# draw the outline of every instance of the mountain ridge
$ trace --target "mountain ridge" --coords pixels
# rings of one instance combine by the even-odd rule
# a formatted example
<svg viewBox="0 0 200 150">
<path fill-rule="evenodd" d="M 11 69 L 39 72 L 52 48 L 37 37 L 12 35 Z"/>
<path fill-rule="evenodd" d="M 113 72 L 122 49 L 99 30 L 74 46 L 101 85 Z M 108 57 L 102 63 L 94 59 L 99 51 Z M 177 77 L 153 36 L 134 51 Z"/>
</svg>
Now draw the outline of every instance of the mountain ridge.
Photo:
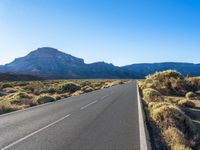
<svg viewBox="0 0 200 150">
<path fill-rule="evenodd" d="M 189 75 L 200 76 L 200 64 L 189 63 L 179 62 L 173 62 L 151 63 L 140 63 L 123 66 L 116 66 L 111 63 L 107 63 L 103 61 L 96 62 L 88 64 L 84 62 L 84 59 L 73 56 L 60 51 L 57 49 L 49 47 L 42 47 L 30 52 L 27 56 L 17 58 L 13 61 L 5 65 L 0 65 L 0 73 L 14 73 L 35 75 L 40 76 L 44 78 L 51 79 L 56 79 L 61 78 L 65 79 L 70 78 L 102 78 L 142 78 L 157 71 L 161 71 L 171 69 L 176 70 L 180 72 L 184 75 Z"/>
</svg>

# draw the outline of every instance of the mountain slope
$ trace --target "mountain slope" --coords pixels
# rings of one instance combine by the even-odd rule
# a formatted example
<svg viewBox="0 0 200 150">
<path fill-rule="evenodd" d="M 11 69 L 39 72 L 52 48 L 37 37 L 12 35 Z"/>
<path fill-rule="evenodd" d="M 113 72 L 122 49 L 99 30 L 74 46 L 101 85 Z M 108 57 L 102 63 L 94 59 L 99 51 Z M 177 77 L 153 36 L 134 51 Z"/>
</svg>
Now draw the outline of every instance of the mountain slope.
<svg viewBox="0 0 200 150">
<path fill-rule="evenodd" d="M 171 69 L 176 70 L 180 72 L 184 75 L 200 76 L 200 64 L 184 63 L 167 62 L 163 63 L 150 63 L 134 64 L 121 67 L 115 66 L 113 64 L 109 64 L 104 62 L 98 62 L 89 64 L 85 64 L 83 59 L 75 57 L 71 55 L 61 52 L 54 48 L 46 47 L 42 47 L 29 53 L 29 54 L 23 57 L 15 59 L 14 61 L 8 64 L 4 65 L 5 66 L 0 65 L 0 72 L 5 73 L 26 74 L 40 76 L 44 78 L 50 79 L 54 79 L 81 78 L 142 78 L 157 71 L 161 71 Z"/>
<path fill-rule="evenodd" d="M 187 75 L 200 76 L 200 64 L 186 63 L 169 62 L 166 62 L 162 63 L 152 63 L 134 64 L 122 67 L 123 69 L 132 74 L 138 75 L 136 76 L 139 78 L 144 78 L 144 77 L 157 71 L 162 71 L 170 69 L 179 71 L 180 72 L 184 75 L 186 76 Z"/>
<path fill-rule="evenodd" d="M 14 61 L 10 63 L 0 67 L 0 72 L 6 72 L 19 73 L 30 74 L 39 75 L 43 77 L 50 78 L 127 78 L 132 77 L 125 71 L 124 71 L 120 68 L 110 64 L 100 62 L 98 63 L 89 64 L 85 64 L 83 59 L 75 57 L 71 55 L 61 52 L 56 49 L 48 47 L 43 47 L 31 52 L 27 55 L 24 57 L 18 58 L 14 60 Z"/>
<path fill-rule="evenodd" d="M 72 68 L 76 68 L 82 65 L 84 65 L 84 63 L 83 59 L 77 58 L 72 56 L 68 54 L 63 53 L 53 48 L 45 47 L 43 48 L 38 48 L 37 50 L 33 51 L 27 55 L 27 56 L 15 59 L 14 61 L 6 65 L 5 66 L 5 71 L 8 72 L 12 71 L 11 72 L 36 73 L 55 74 L 53 73 L 60 74 L 66 73 Z"/>
</svg>

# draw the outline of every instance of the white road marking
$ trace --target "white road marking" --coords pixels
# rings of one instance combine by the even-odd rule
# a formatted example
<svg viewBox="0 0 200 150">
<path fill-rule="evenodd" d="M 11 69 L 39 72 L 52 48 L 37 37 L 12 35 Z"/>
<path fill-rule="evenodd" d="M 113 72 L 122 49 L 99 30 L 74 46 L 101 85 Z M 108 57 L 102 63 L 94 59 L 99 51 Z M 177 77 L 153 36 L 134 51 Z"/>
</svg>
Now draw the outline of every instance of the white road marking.
<svg viewBox="0 0 200 150">
<path fill-rule="evenodd" d="M 13 146 L 21 142 L 34 135 L 48 128 L 49 127 L 50 127 L 59 122 L 70 116 L 70 114 L 67 115 L 53 122 L 48 125 L 33 132 L 29 134 L 22 138 L 21 138 L 18 140 L 12 143 L 7 146 L 6 146 L 0 150 L 5 150 L 12 147 Z"/>
<path fill-rule="evenodd" d="M 80 110 L 82 110 L 97 102 L 97 101 L 98 100 L 94 101 L 80 108 Z"/>
</svg>

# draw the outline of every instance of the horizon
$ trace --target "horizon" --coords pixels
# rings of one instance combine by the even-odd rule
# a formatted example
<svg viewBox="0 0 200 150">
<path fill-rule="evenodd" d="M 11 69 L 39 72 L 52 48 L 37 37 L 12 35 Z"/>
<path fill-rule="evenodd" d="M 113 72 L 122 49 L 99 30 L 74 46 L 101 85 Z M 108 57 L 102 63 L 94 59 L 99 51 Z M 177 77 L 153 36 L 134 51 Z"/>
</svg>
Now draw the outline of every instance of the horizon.
<svg viewBox="0 0 200 150">
<path fill-rule="evenodd" d="M 59 0 L 57 1 L 49 0 L 48 3 L 44 0 L 36 0 L 32 1 L 20 0 L 2 0 L 0 3 L 0 30 L 1 34 L 0 39 L 0 47 L 1 55 L 0 64 L 3 65 L 12 61 L 16 58 L 24 56 L 31 51 L 43 46 L 54 47 L 61 51 L 84 59 L 86 63 L 91 63 L 99 61 L 103 61 L 109 63 L 119 66 L 142 63 L 177 62 L 199 63 L 200 45 L 199 41 L 200 37 L 200 2 L 196 0 L 187 1 L 177 0 L 162 1 L 154 0 L 150 2 L 146 0 L 142 1 L 134 0 L 136 1 L 116 1 L 112 0 L 106 1 L 96 0 L 95 2 L 90 0 L 83 1 L 79 0 L 73 1 L 69 0 L 65 1 Z"/>
<path fill-rule="evenodd" d="M 146 63 L 148 62 L 136 63 L 128 64 L 121 66 L 118 67 L 120 67 L 132 65 L 135 64 L 133 65 L 142 64 L 152 64 L 167 63 L 181 63 L 194 64 L 198 64 L 200 63 L 185 62 L 176 62 L 170 61 L 172 62 L 169 61 L 165 61 L 167 62 L 152 62 Z M 62 52 L 66 54 L 70 55 L 72 54 L 66 53 L 65 52 L 58 49 L 54 47 L 39 47 L 36 49 L 31 51 L 25 55 L 23 56 L 17 57 L 19 58 L 27 56 L 28 54 L 32 52 L 41 48 L 50 48 L 60 51 L 58 52 Z M 105 60 L 99 61 L 88 63 L 86 63 L 84 58 L 79 57 L 72 55 L 72 56 L 83 59 L 85 64 L 90 64 L 98 62 L 104 62 L 109 64 L 113 64 L 114 66 L 119 66 L 117 65 L 116 65 L 112 63 L 104 61 Z M 10 62 L 9 62 L 5 64 L 0 64 L 0 66 L 3 65 L 4 65 L 8 64 L 12 62 L 16 59 L 18 58 L 15 58 L 15 59 Z"/>
</svg>

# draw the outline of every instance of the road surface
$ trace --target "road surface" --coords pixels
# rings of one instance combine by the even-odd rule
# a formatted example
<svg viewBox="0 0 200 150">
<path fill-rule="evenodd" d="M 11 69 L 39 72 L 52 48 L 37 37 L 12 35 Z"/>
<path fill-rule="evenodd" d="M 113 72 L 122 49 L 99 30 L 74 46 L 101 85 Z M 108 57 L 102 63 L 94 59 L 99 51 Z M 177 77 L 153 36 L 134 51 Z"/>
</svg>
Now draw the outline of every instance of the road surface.
<svg viewBox="0 0 200 150">
<path fill-rule="evenodd" d="M 136 86 L 135 80 L 131 82 L 123 85 L 119 85 L 109 88 L 92 92 L 76 97 L 72 97 L 62 100 L 30 108 L 25 110 L 3 115 L 0 116 L 0 146 L 1 150 L 139 150 L 139 136 L 138 113 Z"/>
</svg>

